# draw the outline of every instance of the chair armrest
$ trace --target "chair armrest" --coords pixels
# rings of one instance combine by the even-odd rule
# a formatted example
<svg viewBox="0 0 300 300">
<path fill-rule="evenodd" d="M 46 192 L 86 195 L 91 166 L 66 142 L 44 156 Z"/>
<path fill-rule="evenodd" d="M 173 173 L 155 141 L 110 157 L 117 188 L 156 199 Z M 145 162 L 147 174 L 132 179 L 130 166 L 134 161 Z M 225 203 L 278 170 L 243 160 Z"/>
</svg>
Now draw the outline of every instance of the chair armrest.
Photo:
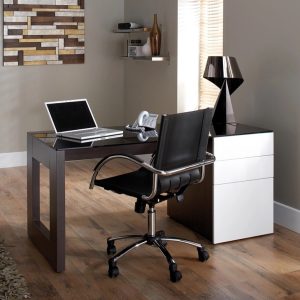
<svg viewBox="0 0 300 300">
<path fill-rule="evenodd" d="M 151 166 L 148 165 L 148 170 L 152 172 L 153 176 L 153 182 L 151 194 L 147 196 L 146 195 L 142 196 L 142 199 L 147 201 L 152 199 L 156 196 L 157 192 L 158 182 L 158 176 L 170 176 L 178 174 L 196 169 L 201 168 L 202 170 L 201 174 L 201 178 L 195 183 L 199 183 L 203 181 L 205 174 L 205 166 L 214 163 L 215 159 L 214 155 L 208 152 L 206 152 L 206 159 L 198 163 L 187 166 L 180 168 L 175 169 L 166 171 L 156 169 Z"/>
<path fill-rule="evenodd" d="M 166 171 L 157 169 L 149 164 L 134 156 L 120 154 L 116 155 L 112 155 L 104 158 L 95 166 L 93 175 L 91 179 L 90 185 L 90 189 L 93 189 L 95 180 L 99 172 L 104 165 L 110 161 L 116 159 L 124 159 L 133 162 L 139 166 L 144 168 L 149 171 L 153 174 L 153 185 L 151 194 L 148 196 L 143 196 L 143 200 L 149 200 L 153 198 L 156 194 L 157 190 L 158 176 L 170 176 L 178 174 L 202 167 L 202 168 L 207 165 L 212 164 L 215 160 L 215 156 L 207 151 L 206 153 L 206 159 L 200 162 L 184 167 Z"/>
<path fill-rule="evenodd" d="M 215 156 L 212 154 L 208 152 L 206 152 L 206 159 L 197 163 L 179 168 L 171 170 L 165 171 L 152 168 L 158 175 L 165 176 L 169 176 L 178 174 L 205 166 L 210 164 L 214 163 L 215 159 Z"/>
<path fill-rule="evenodd" d="M 143 167 L 150 171 L 152 170 L 152 167 L 148 164 L 146 163 L 142 160 L 137 157 L 132 155 L 117 154 L 115 155 L 111 155 L 106 157 L 99 161 L 97 165 L 94 167 L 94 171 L 93 175 L 91 179 L 90 185 L 90 189 L 93 189 L 94 185 L 94 182 L 99 172 L 104 165 L 110 161 L 116 159 L 123 159 L 128 160 L 140 166 L 141 167 Z M 148 169 L 150 168 L 151 170 Z"/>
</svg>

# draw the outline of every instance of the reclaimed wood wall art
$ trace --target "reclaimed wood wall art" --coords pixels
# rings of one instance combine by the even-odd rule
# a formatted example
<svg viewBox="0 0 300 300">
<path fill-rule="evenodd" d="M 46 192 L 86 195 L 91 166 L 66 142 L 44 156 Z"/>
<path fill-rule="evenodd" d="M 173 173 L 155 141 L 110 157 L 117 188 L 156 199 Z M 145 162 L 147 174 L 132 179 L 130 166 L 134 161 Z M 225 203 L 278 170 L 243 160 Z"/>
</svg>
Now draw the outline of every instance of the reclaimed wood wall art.
<svg viewBox="0 0 300 300">
<path fill-rule="evenodd" d="M 84 29 L 85 31 L 84 14 L 84 0 L 4 0 L 3 3 L 3 49 L 3 66 L 38 65 L 69 64 L 75 64 L 84 63 L 85 46 Z"/>
</svg>

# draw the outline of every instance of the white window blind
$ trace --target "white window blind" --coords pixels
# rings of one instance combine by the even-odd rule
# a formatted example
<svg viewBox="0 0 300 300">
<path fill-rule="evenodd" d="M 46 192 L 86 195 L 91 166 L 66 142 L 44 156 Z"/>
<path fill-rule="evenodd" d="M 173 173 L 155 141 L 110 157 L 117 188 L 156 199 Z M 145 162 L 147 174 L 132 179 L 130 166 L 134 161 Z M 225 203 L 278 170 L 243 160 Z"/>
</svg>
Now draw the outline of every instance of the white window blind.
<svg viewBox="0 0 300 300">
<path fill-rule="evenodd" d="M 203 74 L 208 56 L 223 55 L 223 0 L 178 0 L 178 112 L 194 110 L 200 108 L 213 107 L 220 90 L 210 82 L 203 78 Z"/>
<path fill-rule="evenodd" d="M 181 112 L 195 110 L 199 108 L 199 100 L 200 70 L 200 13 L 200 0 L 179 0 L 178 3 L 178 111 Z"/>
<path fill-rule="evenodd" d="M 203 78 L 203 75 L 206 64 L 207 58 L 209 56 L 223 56 L 223 0 L 193 0 L 196 1 L 200 1 L 200 70 L 201 77 L 200 82 L 200 100 L 199 104 L 200 108 L 213 107 L 219 93 L 219 88 L 209 81 Z"/>
</svg>

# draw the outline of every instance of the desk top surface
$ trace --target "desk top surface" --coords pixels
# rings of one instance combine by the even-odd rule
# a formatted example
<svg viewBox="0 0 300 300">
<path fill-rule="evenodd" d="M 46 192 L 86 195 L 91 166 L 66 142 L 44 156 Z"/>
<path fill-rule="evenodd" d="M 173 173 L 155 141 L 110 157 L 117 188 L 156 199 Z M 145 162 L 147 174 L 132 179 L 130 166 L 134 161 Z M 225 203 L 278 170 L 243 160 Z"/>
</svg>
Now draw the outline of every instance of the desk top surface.
<svg viewBox="0 0 300 300">
<path fill-rule="evenodd" d="M 55 132 L 51 131 L 29 132 L 32 136 L 48 146 L 58 151 L 70 150 L 92 148 L 114 146 L 130 145 L 150 143 L 157 143 L 157 137 L 146 136 L 148 135 L 153 135 L 153 131 L 147 133 L 143 136 L 135 132 L 128 131 L 123 129 L 125 128 L 120 126 L 110 127 L 116 129 L 125 130 L 122 137 L 98 139 L 93 141 L 85 142 L 82 143 L 80 142 L 69 140 L 56 136 Z"/>
<path fill-rule="evenodd" d="M 90 148 L 105 147 L 107 146 L 130 145 L 150 143 L 157 144 L 157 137 L 151 136 L 147 138 L 143 137 L 137 133 L 124 130 L 124 135 L 122 137 L 112 138 L 83 143 L 67 140 L 57 137 L 53 131 L 33 132 L 28 133 L 35 138 L 39 140 L 48 146 L 58 151 L 81 149 Z M 269 130 L 256 127 L 246 125 L 237 123 L 239 124 L 224 124 L 213 127 L 210 132 L 212 138 L 219 137 L 241 135 L 249 134 L 262 133 L 273 132 Z M 113 127 L 111 128 L 120 129 L 123 131 L 124 127 L 119 126 L 117 127 Z M 151 135 L 151 132 L 148 133 Z"/>
<path fill-rule="evenodd" d="M 238 123 L 234 124 L 221 124 L 212 126 L 210 133 L 213 138 L 219 137 L 232 136 L 244 135 L 248 134 L 269 133 L 273 131 L 271 130 L 265 129 L 257 127 L 247 125 Z"/>
</svg>

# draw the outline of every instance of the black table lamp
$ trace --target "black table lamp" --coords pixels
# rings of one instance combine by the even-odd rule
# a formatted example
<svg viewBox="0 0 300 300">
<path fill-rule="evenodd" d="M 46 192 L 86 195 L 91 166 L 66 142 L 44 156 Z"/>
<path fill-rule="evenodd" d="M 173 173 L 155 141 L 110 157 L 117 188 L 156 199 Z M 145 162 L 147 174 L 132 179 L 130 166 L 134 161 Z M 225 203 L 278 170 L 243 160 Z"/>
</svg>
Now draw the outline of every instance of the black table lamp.
<svg viewBox="0 0 300 300">
<path fill-rule="evenodd" d="M 234 115 L 230 96 L 244 81 L 235 58 L 227 56 L 209 56 L 207 62 L 203 77 L 210 81 L 216 85 L 221 89 L 217 100 L 214 109 L 214 116 L 212 121 L 214 125 L 219 124 L 231 123 L 235 123 L 235 119 Z"/>
</svg>

